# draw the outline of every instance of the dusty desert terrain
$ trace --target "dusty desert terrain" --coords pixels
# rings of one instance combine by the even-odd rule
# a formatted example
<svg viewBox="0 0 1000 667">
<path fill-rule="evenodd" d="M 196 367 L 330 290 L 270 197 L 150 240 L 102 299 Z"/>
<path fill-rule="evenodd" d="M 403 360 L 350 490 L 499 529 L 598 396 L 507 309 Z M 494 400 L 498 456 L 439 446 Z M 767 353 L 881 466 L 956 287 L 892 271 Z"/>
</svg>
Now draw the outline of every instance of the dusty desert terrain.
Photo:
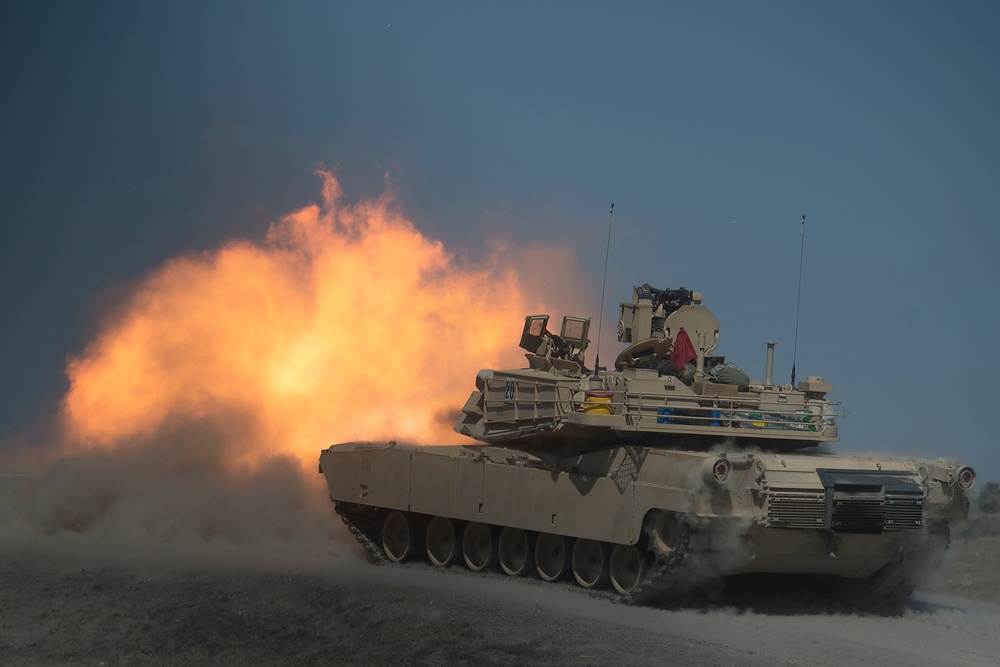
<svg viewBox="0 0 1000 667">
<path fill-rule="evenodd" d="M 607 595 L 589 595 L 569 585 L 469 573 L 457 567 L 442 571 L 424 565 L 376 566 L 368 564 L 327 503 L 314 503 L 313 488 L 302 489 L 295 475 L 277 469 L 251 480 L 226 482 L 192 477 L 162 485 L 138 475 L 107 475 L 108 461 L 49 472 L 28 503 L 14 510 L 10 494 L 0 514 L 0 665 L 398 664 L 677 665 L 993 665 L 1000 652 L 1000 537 L 957 538 L 942 571 L 904 607 L 853 611 L 789 596 L 762 598 L 735 596 L 666 608 L 628 607 Z"/>
</svg>

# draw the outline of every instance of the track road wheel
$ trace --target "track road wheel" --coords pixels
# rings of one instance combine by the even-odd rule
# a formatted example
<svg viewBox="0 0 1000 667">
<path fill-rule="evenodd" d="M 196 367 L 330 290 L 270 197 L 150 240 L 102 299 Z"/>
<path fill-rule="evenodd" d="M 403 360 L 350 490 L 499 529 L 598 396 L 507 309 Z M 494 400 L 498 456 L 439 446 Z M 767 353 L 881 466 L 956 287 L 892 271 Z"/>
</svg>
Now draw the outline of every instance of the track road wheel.
<svg viewBox="0 0 1000 667">
<path fill-rule="evenodd" d="M 505 573 L 511 576 L 523 576 L 530 570 L 531 562 L 530 556 L 531 552 L 527 533 L 523 529 L 508 527 L 504 527 L 500 534 L 498 545 L 498 553 L 501 567 Z"/>
<path fill-rule="evenodd" d="M 643 560 L 639 551 L 634 545 L 620 545 L 616 545 L 611 553 L 609 570 L 612 584 L 617 591 L 623 595 L 631 593 L 638 585 L 642 579 L 644 566 Z"/>
<path fill-rule="evenodd" d="M 562 536 L 546 533 L 538 534 L 534 550 L 536 569 L 540 577 L 546 581 L 555 581 L 565 576 L 568 568 L 568 553 L 565 540 Z"/>
<path fill-rule="evenodd" d="M 432 519 L 428 525 L 426 535 L 426 551 L 429 559 L 434 566 L 446 567 L 454 561 L 457 555 L 457 543 L 455 525 L 452 520 L 444 517 L 437 516 Z"/>
<path fill-rule="evenodd" d="M 650 528 L 646 531 L 649 536 L 651 545 L 658 556 L 664 558 L 673 553 L 681 543 L 684 532 L 680 517 L 677 513 L 666 511 L 658 511 L 652 518 L 651 524 L 647 524 Z"/>
<path fill-rule="evenodd" d="M 572 550 L 572 570 L 577 583 L 584 588 L 593 588 L 602 584 L 607 573 L 607 551 L 602 543 L 587 539 L 577 539 Z"/>
<path fill-rule="evenodd" d="M 398 511 L 392 511 L 387 515 L 382 528 L 382 546 L 386 556 L 390 561 L 400 562 L 413 557 L 417 550 L 416 535 L 413 529 L 412 519 L 402 512 Z"/>
<path fill-rule="evenodd" d="M 464 561 L 469 569 L 475 571 L 481 571 L 488 568 L 495 561 L 497 553 L 494 535 L 491 527 L 485 524 L 476 522 L 468 524 L 463 532 L 462 549 Z"/>
</svg>

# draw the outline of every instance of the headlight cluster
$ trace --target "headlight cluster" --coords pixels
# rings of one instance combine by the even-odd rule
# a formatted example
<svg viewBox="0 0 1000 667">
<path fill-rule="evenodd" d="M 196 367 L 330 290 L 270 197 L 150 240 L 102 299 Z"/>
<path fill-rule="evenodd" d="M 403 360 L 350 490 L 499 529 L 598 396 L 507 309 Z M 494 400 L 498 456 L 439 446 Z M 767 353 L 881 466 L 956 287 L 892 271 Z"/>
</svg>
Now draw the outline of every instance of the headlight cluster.
<svg viewBox="0 0 1000 667">
<path fill-rule="evenodd" d="M 976 475 L 974 469 L 969 466 L 963 466 L 958 469 L 956 476 L 959 487 L 966 491 L 970 489 L 975 485 Z"/>
</svg>

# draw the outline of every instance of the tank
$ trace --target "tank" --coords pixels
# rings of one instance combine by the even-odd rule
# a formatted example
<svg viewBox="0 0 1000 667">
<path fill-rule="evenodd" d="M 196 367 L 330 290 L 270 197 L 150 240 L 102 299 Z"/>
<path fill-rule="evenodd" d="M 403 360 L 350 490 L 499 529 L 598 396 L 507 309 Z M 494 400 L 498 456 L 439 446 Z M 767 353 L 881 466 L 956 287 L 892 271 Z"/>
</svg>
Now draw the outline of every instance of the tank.
<svg viewBox="0 0 1000 667">
<path fill-rule="evenodd" d="M 536 576 L 546 581 L 569 579 L 585 589 L 604 589 L 641 604 L 695 584 L 743 574 L 816 575 L 836 583 L 838 593 L 857 599 L 906 597 L 921 578 L 940 563 L 948 546 L 949 523 L 968 516 L 967 492 L 975 485 L 975 470 L 954 460 L 828 453 L 838 438 L 838 404 L 830 399 L 833 386 L 819 375 L 786 385 L 773 382 L 773 343 L 767 343 L 765 378 L 756 382 L 717 352 L 721 327 L 698 293 L 685 289 L 656 289 L 647 284 L 633 288 L 631 301 L 621 303 L 617 339 L 626 345 L 610 367 L 586 365 L 590 319 L 565 316 L 558 333 L 550 332 L 548 315 L 527 315 L 519 340 L 527 361 L 524 368 L 482 370 L 454 428 L 477 444 L 433 446 L 357 442 L 334 445 L 320 453 L 320 465 L 338 514 L 375 562 L 425 560 L 437 567 L 463 566 L 475 571 L 497 569 L 511 576 Z"/>
</svg>

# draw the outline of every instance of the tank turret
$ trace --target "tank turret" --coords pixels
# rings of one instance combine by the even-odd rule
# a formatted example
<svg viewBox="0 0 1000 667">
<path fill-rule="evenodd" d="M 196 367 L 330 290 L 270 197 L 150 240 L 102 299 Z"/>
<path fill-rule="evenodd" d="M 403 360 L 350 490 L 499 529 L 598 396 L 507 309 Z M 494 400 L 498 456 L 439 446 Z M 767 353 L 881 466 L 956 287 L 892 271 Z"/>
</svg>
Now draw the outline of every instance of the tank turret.
<svg viewBox="0 0 1000 667">
<path fill-rule="evenodd" d="M 632 302 L 621 302 L 617 339 L 629 345 L 616 357 L 613 369 L 587 369 L 584 357 L 588 342 L 589 318 L 565 316 L 558 336 L 548 330 L 548 315 L 526 316 L 520 346 L 527 351 L 527 369 L 482 370 L 455 430 L 476 440 L 529 450 L 556 448 L 561 452 L 582 451 L 618 439 L 655 447 L 707 447 L 727 438 L 735 443 L 790 450 L 837 440 L 836 404 L 827 398 L 833 387 L 818 376 L 811 376 L 797 386 L 772 384 L 770 375 L 763 381 L 754 381 L 718 353 L 720 330 L 719 321 L 702 302 L 702 294 L 686 289 L 658 289 L 645 284 L 632 290 Z"/>
</svg>

